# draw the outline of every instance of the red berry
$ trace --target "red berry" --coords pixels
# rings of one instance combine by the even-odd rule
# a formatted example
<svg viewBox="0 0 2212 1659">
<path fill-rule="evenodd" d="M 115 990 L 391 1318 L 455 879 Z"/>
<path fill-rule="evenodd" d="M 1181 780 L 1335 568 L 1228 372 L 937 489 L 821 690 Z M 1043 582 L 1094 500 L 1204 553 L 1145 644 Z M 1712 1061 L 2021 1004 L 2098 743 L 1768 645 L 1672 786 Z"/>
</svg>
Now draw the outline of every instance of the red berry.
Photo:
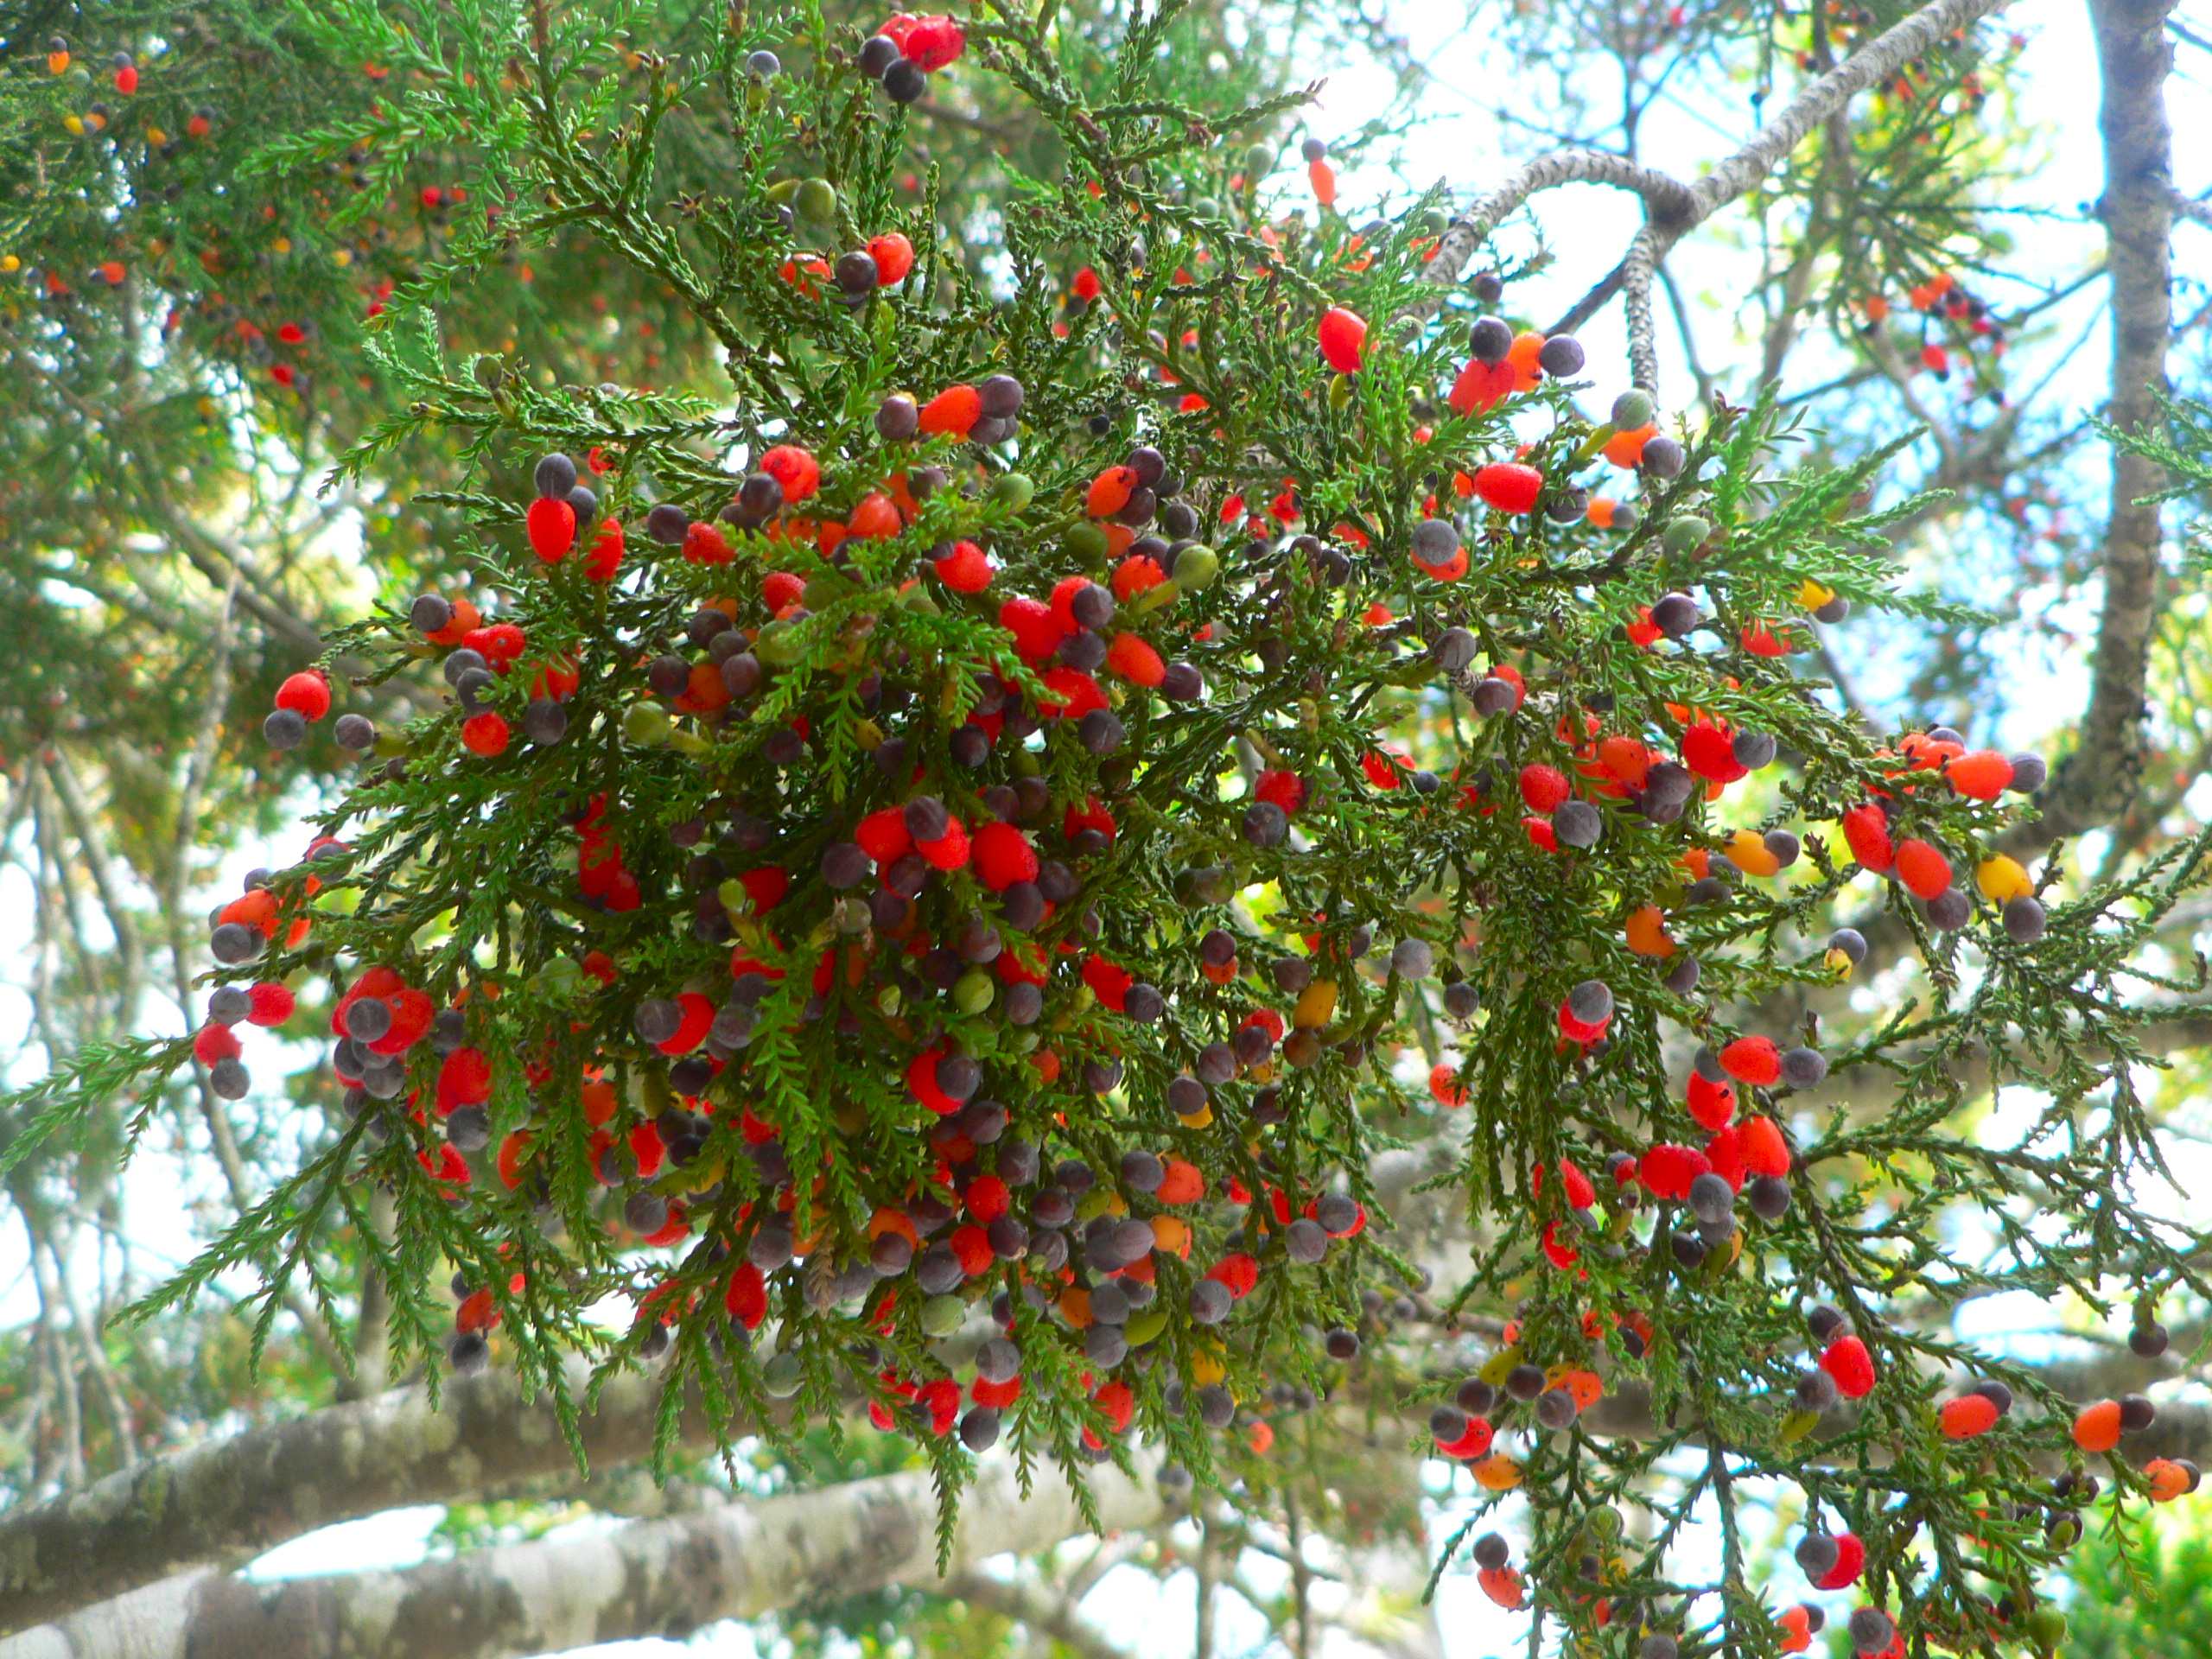
<svg viewBox="0 0 2212 1659">
<path fill-rule="evenodd" d="M 709 522 L 700 520 L 689 524 L 681 549 L 681 556 L 685 562 L 697 565 L 719 566 L 730 563 L 734 557 L 734 549 L 719 528 Z"/>
<path fill-rule="evenodd" d="M 1722 1068 L 1735 1080 L 1759 1087 L 1770 1086 L 1781 1077 L 1780 1052 L 1771 1040 L 1760 1035 L 1738 1039 L 1726 1046 L 1719 1056 Z"/>
<path fill-rule="evenodd" d="M 1715 1083 L 1694 1070 L 1688 1082 L 1687 1103 L 1691 1116 L 1707 1131 L 1718 1131 L 1728 1124 L 1734 1115 L 1736 1099 L 1733 1089 L 1726 1083 Z"/>
<path fill-rule="evenodd" d="M 896 286 L 911 271 L 916 256 L 910 240 L 899 232 L 887 232 L 871 238 L 867 245 L 868 252 L 875 263 L 879 287 Z"/>
<path fill-rule="evenodd" d="M 971 853 L 970 839 L 957 817 L 949 819 L 946 834 L 936 839 L 918 843 L 917 849 L 926 861 L 938 869 L 950 871 L 962 868 L 969 863 Z"/>
<path fill-rule="evenodd" d="M 1914 896 L 1924 900 L 1933 899 L 1950 886 L 1952 871 L 1948 861 L 1936 847 L 1916 836 L 1897 843 L 1895 849 L 1895 867 L 1899 880 Z"/>
<path fill-rule="evenodd" d="M 778 445 L 766 451 L 760 459 L 760 470 L 774 478 L 782 489 L 785 504 L 792 505 L 812 496 L 819 487 L 822 470 L 815 457 L 807 449 L 793 445 Z"/>
<path fill-rule="evenodd" d="M 748 1331 L 756 1329 L 766 1318 L 767 1305 L 766 1281 L 761 1270 L 750 1261 L 743 1261 L 734 1270 L 724 1297 L 727 1314 Z"/>
<path fill-rule="evenodd" d="M 610 518 L 602 524 L 583 563 L 584 575 L 592 582 L 602 583 L 611 582 L 619 570 L 625 549 L 624 534 L 620 522 Z"/>
<path fill-rule="evenodd" d="M 1492 508 L 1510 514 L 1523 514 L 1532 511 L 1542 489 L 1543 477 L 1535 468 L 1519 462 L 1486 464 L 1473 475 L 1476 494 Z"/>
<path fill-rule="evenodd" d="M 1996 1402 L 1983 1394 L 1968 1394 L 1947 1401 L 1939 1410 L 1939 1423 L 1942 1434 L 1952 1440 L 1971 1439 L 1987 1432 L 1998 1421 L 1999 1414 Z"/>
<path fill-rule="evenodd" d="M 332 697 L 328 682 L 319 671 L 307 670 L 290 675 L 281 684 L 275 697 L 275 707 L 296 712 L 309 721 L 318 721 L 327 715 L 331 706 Z"/>
<path fill-rule="evenodd" d="M 910 851 L 912 844 L 901 807 L 890 805 L 864 817 L 855 831 L 855 841 L 879 868 L 887 868 Z"/>
<path fill-rule="evenodd" d="M 982 593 L 988 586 L 995 572 L 984 550 L 973 541 L 957 541 L 949 553 L 933 561 L 933 568 L 940 581 L 956 592 L 969 594 Z"/>
<path fill-rule="evenodd" d="M 1657 1198 L 1677 1202 L 1687 1197 L 1691 1185 L 1698 1175 L 1711 1172 L 1710 1160 L 1700 1151 L 1678 1145 L 1663 1143 L 1653 1146 L 1638 1162 L 1637 1173 L 1643 1185 Z"/>
<path fill-rule="evenodd" d="M 291 1017 L 296 1003 L 293 993 L 282 983 L 265 981 L 249 988 L 249 1021 L 257 1026 L 266 1027 L 280 1026 Z"/>
<path fill-rule="evenodd" d="M 543 563 L 556 563 L 564 557 L 575 543 L 576 531 L 575 512 L 567 500 L 542 498 L 533 501 L 526 512 L 526 533 L 531 548 Z"/>
<path fill-rule="evenodd" d="M 1895 854 L 1885 816 L 1878 806 L 1868 803 L 1847 810 L 1841 821 L 1845 838 L 1858 862 L 1865 868 L 1878 874 L 1888 871 L 1895 863 Z"/>
<path fill-rule="evenodd" d="M 995 820 L 978 828 L 971 839 L 972 862 L 978 878 L 993 892 L 1001 892 L 1018 882 L 1035 880 L 1039 868 L 1039 856 L 1025 834 L 1014 824 Z"/>
<path fill-rule="evenodd" d="M 981 397 L 975 386 L 958 383 L 935 396 L 919 410 L 919 430 L 925 434 L 966 438 L 982 416 Z"/>
<path fill-rule="evenodd" d="M 1815 1582 L 1815 1588 L 1829 1591 L 1844 1588 L 1858 1580 L 1864 1570 L 1866 1556 L 1865 1545 L 1855 1535 L 1847 1532 L 1834 1535 L 1838 1553 L 1836 1562 L 1827 1573 Z"/>
<path fill-rule="evenodd" d="M 903 55 L 925 73 L 934 72 L 957 60 L 964 51 L 965 35 L 961 25 L 950 16 L 937 16 L 921 17 L 915 22 L 901 43 Z"/>
<path fill-rule="evenodd" d="M 1751 1117 L 1738 1127 L 1745 1166 L 1751 1173 L 1780 1179 L 1789 1173 L 1792 1164 L 1788 1144 L 1778 1127 L 1768 1117 Z"/>
<path fill-rule="evenodd" d="M 463 1046 L 447 1056 L 441 1067 L 436 1086 L 436 1103 L 440 1116 L 447 1116 L 461 1106 L 480 1104 L 489 1099 L 491 1092 L 491 1065 L 486 1055 L 474 1046 Z"/>
<path fill-rule="evenodd" d="M 1541 763 L 1533 763 L 1523 767 L 1519 775 L 1519 787 L 1523 801 L 1532 811 L 1548 814 L 1567 799 L 1570 791 L 1568 780 L 1557 768 Z"/>
<path fill-rule="evenodd" d="M 1749 769 L 1736 757 L 1732 738 L 1724 728 L 1707 721 L 1698 721 L 1685 728 L 1681 746 L 1682 763 L 1693 772 L 1710 781 L 1726 785 L 1748 776 Z"/>
<path fill-rule="evenodd" d="M 1318 327 L 1319 341 L 1323 356 L 1332 367 L 1344 374 L 1357 373 L 1362 366 L 1368 323 L 1355 313 L 1343 307 L 1332 307 L 1322 314 Z"/>
<path fill-rule="evenodd" d="M 1832 1342 L 1821 1356 L 1820 1365 L 1834 1382 L 1840 1393 L 1848 1399 L 1859 1399 L 1871 1392 L 1876 1379 L 1872 1357 L 1864 1342 L 1855 1335 L 1845 1335 Z"/>
<path fill-rule="evenodd" d="M 464 721 L 461 728 L 463 745 L 480 757 L 489 758 L 504 753 L 509 744 L 510 730 L 508 722 L 497 713 L 487 711 Z"/>
<path fill-rule="evenodd" d="M 1149 688 L 1161 685 L 1166 675 L 1166 664 L 1156 649 L 1139 636 L 1125 632 L 1116 635 L 1109 648 L 1105 664 L 1114 673 L 1135 684 Z"/>
<path fill-rule="evenodd" d="M 1016 648 L 1024 659 L 1036 664 L 1052 655 L 1071 632 L 1045 603 L 1025 596 L 1007 600 L 999 609 L 998 621 L 1014 636 Z"/>
<path fill-rule="evenodd" d="M 230 1027 L 219 1023 L 211 1023 L 201 1027 L 194 1035 L 193 1045 L 195 1058 L 204 1065 L 212 1067 L 219 1060 L 237 1058 L 241 1052 L 241 1046 L 236 1035 Z"/>
</svg>

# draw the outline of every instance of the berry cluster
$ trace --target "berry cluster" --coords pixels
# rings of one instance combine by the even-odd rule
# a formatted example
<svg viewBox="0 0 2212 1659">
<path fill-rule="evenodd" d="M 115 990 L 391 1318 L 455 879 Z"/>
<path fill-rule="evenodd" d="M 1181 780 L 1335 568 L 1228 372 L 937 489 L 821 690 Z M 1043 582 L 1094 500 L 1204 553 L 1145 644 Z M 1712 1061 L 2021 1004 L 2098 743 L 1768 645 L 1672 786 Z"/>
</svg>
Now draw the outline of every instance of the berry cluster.
<svg viewBox="0 0 2212 1659">
<path fill-rule="evenodd" d="M 1845 1631 L 1859 1649 L 2038 1615 L 2024 1588 L 2067 1523 L 2010 1526 L 1925 1597 L 1899 1573 L 1923 1526 L 1961 1529 L 2031 1454 L 2069 1466 L 2037 1510 L 2069 1510 L 2138 1408 L 2089 1408 L 1935 1373 L 1944 1351 L 1883 1307 L 1912 1277 L 1870 1176 L 1941 1154 L 1948 1193 L 1970 1187 L 1972 1146 L 1942 1139 L 1936 1064 L 1823 1030 L 1878 930 L 1835 925 L 1867 899 L 1892 912 L 1947 993 L 1969 946 L 2035 1039 L 2058 988 L 2080 1032 L 2114 1033 L 2088 911 L 2058 906 L 2002 838 L 2044 766 L 1936 726 L 1884 741 L 1840 718 L 1788 660 L 1885 588 L 1866 470 L 1777 480 L 1781 417 L 1720 404 L 1700 427 L 1633 389 L 1583 410 L 1584 346 L 1513 317 L 1494 274 L 1435 299 L 1452 227 L 1425 218 L 1345 226 L 1325 151 L 1306 152 L 1319 220 L 1267 217 L 1261 156 L 1194 200 L 1096 163 L 1071 118 L 1070 189 L 1008 221 L 1015 294 L 971 283 L 939 228 L 893 210 L 884 166 L 901 124 L 848 122 L 737 183 L 730 292 L 759 315 L 712 319 L 743 391 L 733 413 L 608 391 L 423 401 L 423 425 L 470 424 L 483 487 L 451 493 L 477 579 L 384 611 L 346 641 L 373 664 L 346 697 L 410 676 L 418 716 L 331 721 L 340 747 L 372 756 L 302 861 L 225 908 L 214 943 L 225 988 L 321 980 L 349 1128 L 321 1170 L 394 1188 L 415 1249 L 457 1268 L 450 1359 L 554 1372 L 567 1346 L 639 1362 L 771 1431 L 847 1411 L 913 1440 L 956 1489 L 972 1452 L 1004 1440 L 1071 1468 L 1150 1434 L 1195 1478 L 1254 1469 L 1281 1415 L 1325 1400 L 1434 1407 L 1424 1446 L 1484 1506 L 1522 1493 L 1539 1519 L 1522 1567 L 1491 1538 L 1474 1554 L 1489 1594 L 1658 1656 L 1700 1643 L 1690 1592 L 1609 1522 L 1691 1437 L 1808 1495 L 1808 1584 L 1860 1597 Z M 1376 1170 L 1390 1141 L 1446 1151 L 1483 1244 L 1405 1252 Z M 961 51 L 958 23 L 905 17 L 859 47 L 856 67 L 905 103 Z M 1936 1469 L 1898 1508 L 1813 1471 L 1880 1442 Z M 285 682 L 264 730 L 280 750 L 312 743 L 341 690 L 313 671 Z M 1836 1085 L 1895 1061 L 1910 1140 L 1848 1125 Z M 1426 1363 L 1478 1307 L 1513 1315 L 1486 1356 Z M 766 110 L 802 81 L 764 48 L 744 58 L 747 99 Z M 1810 1602 L 1761 1619 L 1762 1641 L 1804 1651 L 1822 1624 Z M 2000 1022 L 1948 1009 L 1909 1033 L 1931 1051 Z M 2114 1479 L 2171 1497 L 2194 1471 L 2150 1460 Z M 1600 1411 L 1648 1397 L 1651 1436 L 1607 1433 Z M 2122 1269 L 2147 1308 L 2172 1270 L 2133 1262 Z M 816 66 L 867 107 L 842 47 Z"/>
</svg>

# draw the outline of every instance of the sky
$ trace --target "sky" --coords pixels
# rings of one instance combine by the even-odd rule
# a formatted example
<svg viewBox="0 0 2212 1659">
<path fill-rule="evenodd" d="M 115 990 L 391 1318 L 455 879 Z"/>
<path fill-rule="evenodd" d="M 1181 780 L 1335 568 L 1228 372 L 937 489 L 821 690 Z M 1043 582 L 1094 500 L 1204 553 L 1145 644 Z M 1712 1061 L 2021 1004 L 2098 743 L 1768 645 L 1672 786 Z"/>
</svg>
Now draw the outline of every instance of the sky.
<svg viewBox="0 0 2212 1659">
<path fill-rule="evenodd" d="M 2007 204 L 2078 213 L 2102 188 L 2094 99 L 2082 70 L 2095 60 L 2086 6 L 2069 3 L 2015 8 L 2006 17 L 2028 40 L 2012 83 L 2022 115 L 2041 132 L 2045 157 L 2032 182 L 2034 201 Z M 1464 202 L 1510 170 L 1498 122 L 1459 88 L 1483 86 L 1502 73 L 1497 42 L 1456 8 L 1427 0 L 1391 0 L 1388 21 L 1432 71 L 1419 152 Z M 1541 319 L 1558 315 L 1618 259 L 1639 219 L 1636 197 L 1597 187 L 1570 187 L 1535 198 L 1532 216 L 1556 263 L 1516 289 L 1514 308 Z M 249 1569 L 258 1578 L 408 1564 L 423 1558 L 442 1511 L 429 1505 L 398 1510 L 308 1535 L 273 1551 Z M 1744 290 L 1745 258 L 1709 227 L 1683 244 L 1673 261 L 1688 295 L 1700 358 L 1739 398 L 1752 391 L 1723 372 L 1745 360 L 1745 341 L 1758 319 L 1735 315 L 1727 296 Z M 1123 1568 L 1107 1576 L 1084 1606 L 1102 1632 L 1135 1655 L 1190 1652 L 1195 1624 L 1188 1578 L 1163 1588 L 1146 1573 Z M 1654 107 L 1643 130 L 1644 157 L 1683 176 L 1739 144 L 1753 129 L 1747 103 L 1688 89 Z M 2086 699 L 2087 671 L 2081 654 L 2018 655 L 1999 667 L 2015 681 L 2006 728 L 1982 737 L 2029 747 Z M 2169 92 L 2177 188 L 2192 196 L 2212 191 L 2212 55 L 2186 53 Z M 1526 1626 L 1492 1607 L 1464 1575 L 1444 1583 L 1438 1608 L 1450 1659 L 1485 1659 L 1515 1650 Z M 2086 330 L 2088 341 L 2053 385 L 2056 396 L 2086 412 L 2101 397 L 2108 365 L 2101 286 L 2092 285 L 2054 313 L 2050 334 L 2062 343 Z M 1316 61 L 1313 73 L 1329 76 L 1307 128 L 1327 140 L 1392 112 L 1393 82 L 1382 71 Z M 2087 219 L 2022 217 L 2022 267 L 2069 274 L 2093 261 L 2101 244 L 2098 227 Z M 1999 1298 L 1974 1308 L 1975 1335 L 2030 1351 L 2050 1323 L 2044 1306 Z M 743 1629 L 717 1626 L 689 1644 L 629 1642 L 589 1650 L 595 1659 L 675 1655 L 752 1656 L 756 1649 Z M 1600 397 L 1626 385 L 1624 338 L 1618 303 L 1582 332 Z M 35 1307 L 16 1229 L 0 1229 L 0 1322 L 14 1324 Z M 32 902 L 22 872 L 0 869 L 0 951 L 19 961 Z M 1681 346 L 1662 309 L 1659 337 L 1662 402 L 1679 406 L 1694 396 Z M 166 1160 L 153 1157 L 137 1166 L 133 1216 L 176 1212 Z M 1264 1638 L 1265 1625 L 1231 1595 L 1223 1597 L 1222 1652 L 1236 1654 Z M 1353 167 L 1339 178 L 1347 212 L 1384 192 L 1402 201 L 1402 182 Z M 2212 230 L 2185 226 L 2177 233 L 2177 264 L 2212 273 Z M 23 1003 L 0 983 L 0 1053 L 21 1045 Z M 292 848 L 241 848 L 231 874 L 259 863 L 289 862 Z M 174 1239 L 149 1238 L 150 1249 L 182 1262 L 194 1244 L 181 1218 Z M 1436 1506 L 1433 1532 L 1440 1539 L 1465 1506 L 1465 1477 L 1459 1495 Z M 1709 1521 L 1688 1531 L 1685 1548 L 1714 1555 L 1719 1535 Z M 2212 1153 L 2184 1145 L 2184 1173 L 2212 1177 Z M 1267 1590 L 1281 1564 L 1255 1559 L 1252 1576 Z M 2183 1116 L 2210 1129 L 2200 1101 Z M 2034 378 L 2032 352 L 2024 347 L 2023 378 Z M 1533 239 L 1519 227 L 1509 233 L 1525 248 Z M 2013 1099 L 2009 1111 L 2033 1110 L 2033 1102 Z M 1991 292 L 2000 305 L 2026 297 Z M 2212 811 L 2210 783 L 2198 809 Z M 1825 373 L 1815 357 L 1804 372 Z"/>
</svg>

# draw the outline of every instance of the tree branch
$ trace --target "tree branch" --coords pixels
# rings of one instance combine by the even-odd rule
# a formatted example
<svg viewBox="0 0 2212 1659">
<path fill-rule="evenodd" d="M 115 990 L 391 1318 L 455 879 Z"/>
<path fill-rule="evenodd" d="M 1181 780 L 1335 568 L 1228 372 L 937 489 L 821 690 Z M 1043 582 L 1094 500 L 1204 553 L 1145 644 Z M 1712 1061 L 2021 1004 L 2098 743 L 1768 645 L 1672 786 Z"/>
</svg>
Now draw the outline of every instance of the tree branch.
<svg viewBox="0 0 2212 1659">
<path fill-rule="evenodd" d="M 1690 187 L 1668 175 L 1599 152 L 1565 151 L 1532 162 L 1451 226 L 1426 271 L 1440 285 L 1454 282 L 1496 224 L 1536 192 L 1571 182 L 1606 183 L 1634 190 L 1645 198 L 1648 224 L 1628 257 L 1573 308 L 1554 332 L 1580 327 L 1624 287 L 1656 265 L 1688 231 L 1753 188 L 1816 127 L 1859 92 L 1889 78 L 1904 64 L 2002 4 L 2005 0 L 1935 0 L 1887 30 L 1844 62 L 1813 80 L 1751 140 Z M 1415 314 L 1433 315 L 1440 297 Z"/>
<path fill-rule="evenodd" d="M 807 1601 L 936 1580 L 936 1498 L 931 1473 L 919 1470 L 717 1509 L 677 1519 L 634 1522 L 605 1533 L 495 1547 L 412 1568 L 253 1584 L 211 1572 L 170 1580 L 0 1643 L 0 1659 L 188 1659 L 207 1654 L 259 1656 L 259 1659 L 501 1659 L 643 1637 L 683 1637 L 718 1619 L 753 1618 Z M 1056 1471 L 1039 1471 L 1025 1499 L 1010 1459 L 984 1464 L 962 1504 L 947 1571 L 966 1583 L 982 1560 L 1012 1551 L 1033 1551 L 1088 1530 L 1073 1494 Z M 1100 1522 L 1109 1530 L 1143 1527 L 1163 1518 L 1166 1505 L 1147 1469 L 1135 1480 L 1104 1465 L 1090 1477 Z M 1061 1639 L 1103 1659 L 1112 1651 L 1099 1642 L 1084 1648 L 1069 1637 Z"/>
<path fill-rule="evenodd" d="M 526 1400 L 512 1375 L 488 1373 L 447 1382 L 436 1409 L 421 1388 L 395 1391 L 171 1452 L 102 1479 L 79 1493 L 0 1517 L 0 1636 L 205 1563 L 232 1566 L 310 1529 L 399 1505 L 448 1501 L 575 1467 L 549 1404 Z M 652 1372 L 613 1377 L 578 1427 L 593 1468 L 639 1461 L 651 1454 L 660 1376 Z M 685 1445 L 711 1445 L 713 1427 L 690 1401 L 682 1422 Z M 582 1397 L 589 1368 L 580 1357 L 567 1379 L 572 1395 Z M 748 1426 L 734 1422 L 725 1432 L 741 1435 Z"/>
</svg>

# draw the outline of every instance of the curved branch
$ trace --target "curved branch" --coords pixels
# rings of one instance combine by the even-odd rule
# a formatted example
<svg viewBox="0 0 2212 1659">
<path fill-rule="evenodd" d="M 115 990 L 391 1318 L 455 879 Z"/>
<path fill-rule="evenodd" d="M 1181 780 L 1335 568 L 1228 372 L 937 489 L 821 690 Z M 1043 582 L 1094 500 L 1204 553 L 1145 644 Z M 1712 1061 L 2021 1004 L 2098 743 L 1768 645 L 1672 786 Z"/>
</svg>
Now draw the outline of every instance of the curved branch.
<svg viewBox="0 0 2212 1659">
<path fill-rule="evenodd" d="M 1465 220 L 1478 235 L 1485 233 L 1536 193 L 1571 183 L 1601 184 L 1632 191 L 1644 198 L 1649 218 L 1662 223 L 1688 216 L 1694 207 L 1693 188 L 1669 175 L 1610 152 L 1568 149 L 1536 158 L 1472 206 Z"/>
<path fill-rule="evenodd" d="M 1572 182 L 1606 183 L 1634 190 L 1646 199 L 1649 245 L 1643 268 L 1654 267 L 1688 231 L 1753 188 L 1818 125 L 1866 89 L 1885 80 L 1945 38 L 2000 7 L 2005 0 L 1934 0 L 1887 30 L 1840 64 L 1810 82 L 1757 136 L 1690 187 L 1620 157 L 1574 149 L 1537 159 L 1473 207 L 1449 228 L 1426 273 L 1441 285 L 1456 281 L 1477 247 L 1502 218 L 1538 191 Z M 1574 307 L 1554 332 L 1580 327 L 1633 278 L 1637 250 L 1631 253 Z M 1416 314 L 1433 315 L 1441 297 Z"/>
<path fill-rule="evenodd" d="M 449 1500 L 575 1467 L 549 1402 L 527 1399 L 512 1375 L 489 1373 L 448 1382 L 435 1408 L 423 1389 L 397 1390 L 171 1452 L 108 1477 L 82 1491 L 0 1518 L 0 1637 L 202 1564 L 232 1566 L 311 1529 L 399 1505 Z M 577 1427 L 591 1466 L 604 1469 L 650 1456 L 660 1376 L 652 1373 L 613 1377 Z M 686 1445 L 712 1444 L 712 1426 L 690 1401 L 682 1427 Z M 566 1379 L 572 1396 L 582 1398 L 589 1368 L 578 1359 Z M 730 1435 L 747 1431 L 741 1421 L 724 1426 Z"/>
<path fill-rule="evenodd" d="M 753 1502 L 734 1503 L 680 1519 L 633 1522 L 609 1531 L 495 1547 L 412 1568 L 255 1584 L 211 1573 L 174 1579 L 0 1643 L 0 1659 L 187 1659 L 209 1654 L 264 1656 L 264 1659 L 502 1659 L 641 1637 L 682 1637 L 718 1619 L 755 1618 L 810 1600 L 936 1580 L 936 1498 L 931 1473 L 921 1470 Z M 1025 1499 L 1010 1460 L 987 1462 L 963 1498 L 946 1570 L 959 1577 L 995 1554 L 1040 1549 L 1089 1530 L 1072 1492 L 1055 1472 L 1039 1472 Z M 1167 1512 L 1155 1481 L 1103 1465 L 1090 1477 L 1099 1521 L 1109 1531 L 1150 1525 Z"/>
</svg>

